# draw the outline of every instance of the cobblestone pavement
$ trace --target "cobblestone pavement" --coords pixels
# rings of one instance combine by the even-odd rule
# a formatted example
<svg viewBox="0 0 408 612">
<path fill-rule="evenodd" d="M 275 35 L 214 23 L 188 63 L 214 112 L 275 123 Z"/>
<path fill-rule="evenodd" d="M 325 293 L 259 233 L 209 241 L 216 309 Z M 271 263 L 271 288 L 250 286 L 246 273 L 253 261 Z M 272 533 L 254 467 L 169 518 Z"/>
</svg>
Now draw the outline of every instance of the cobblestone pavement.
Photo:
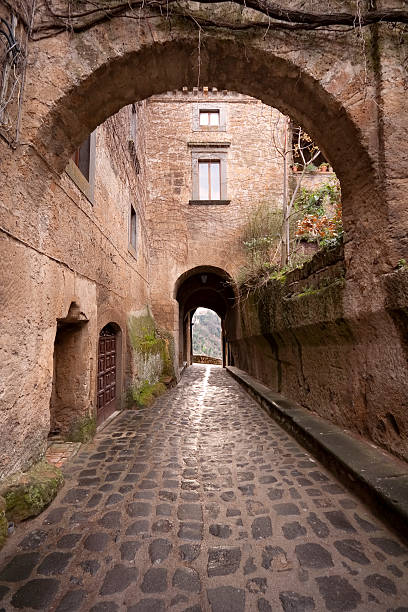
<svg viewBox="0 0 408 612">
<path fill-rule="evenodd" d="M 180 385 L 160 398 L 153 408 L 142 413 L 128 410 L 115 419 L 65 467 L 66 485 L 45 514 L 19 528 L 7 544 L 0 572 L 0 606 L 4 610 L 23 609 L 106 612 L 121 610 L 128 612 L 159 612 L 166 610 L 191 612 L 290 611 L 333 610 L 408 611 L 408 550 L 323 468 L 259 408 L 220 367 L 195 365 L 186 372 Z"/>
</svg>

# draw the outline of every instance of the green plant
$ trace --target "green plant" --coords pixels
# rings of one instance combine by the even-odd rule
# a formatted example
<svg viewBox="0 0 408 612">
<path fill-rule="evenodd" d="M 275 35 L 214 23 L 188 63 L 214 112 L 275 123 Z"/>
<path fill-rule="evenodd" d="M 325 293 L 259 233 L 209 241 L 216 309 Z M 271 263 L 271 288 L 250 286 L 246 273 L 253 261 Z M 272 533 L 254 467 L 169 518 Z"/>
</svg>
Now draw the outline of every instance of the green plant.
<svg viewBox="0 0 408 612">
<path fill-rule="evenodd" d="M 295 209 L 303 216 L 298 220 L 296 234 L 299 240 L 313 242 L 317 242 L 322 248 L 333 248 L 342 242 L 343 238 L 342 216 L 341 203 L 341 193 L 339 181 L 335 178 L 312 190 L 303 188 L 295 201 Z"/>
<path fill-rule="evenodd" d="M 406 259 L 400 259 L 397 264 L 397 269 L 403 269 L 407 267 L 408 265 Z"/>
<path fill-rule="evenodd" d="M 246 257 L 246 264 L 242 272 L 244 277 L 253 276 L 261 271 L 265 272 L 269 272 L 277 267 L 279 260 L 279 252 L 282 222 L 282 212 L 269 204 L 263 203 L 256 207 L 249 215 L 242 234 L 242 243 Z"/>
<path fill-rule="evenodd" d="M 296 210 L 305 214 L 311 214 L 324 215 L 327 206 L 334 206 L 341 201 L 341 194 L 340 185 L 338 179 L 334 178 L 329 181 L 324 183 L 313 190 L 302 188 L 295 201 L 294 205 Z"/>
<path fill-rule="evenodd" d="M 152 383 L 152 384 L 147 381 L 145 381 L 140 388 L 132 390 L 132 398 L 136 405 L 140 407 L 146 407 L 152 404 L 155 398 L 162 394 L 166 390 L 166 386 L 160 382 Z"/>
<path fill-rule="evenodd" d="M 316 166 L 312 163 L 308 163 L 306 167 L 306 172 L 313 172 L 317 171 L 317 166 Z"/>
</svg>

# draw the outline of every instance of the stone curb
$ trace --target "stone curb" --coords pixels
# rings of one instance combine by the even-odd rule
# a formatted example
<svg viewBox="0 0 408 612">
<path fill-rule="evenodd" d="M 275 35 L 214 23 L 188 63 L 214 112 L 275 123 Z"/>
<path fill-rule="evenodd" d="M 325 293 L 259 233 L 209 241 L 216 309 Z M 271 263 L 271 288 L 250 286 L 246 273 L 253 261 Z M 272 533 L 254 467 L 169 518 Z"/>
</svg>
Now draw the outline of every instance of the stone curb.
<svg viewBox="0 0 408 612">
<path fill-rule="evenodd" d="M 351 490 L 377 511 L 378 517 L 382 520 L 401 537 L 408 541 L 408 465 L 394 458 L 375 445 L 354 437 L 349 432 L 310 412 L 279 394 L 272 391 L 267 387 L 238 368 L 227 366 L 227 371 L 269 415 L 328 468 Z"/>
</svg>

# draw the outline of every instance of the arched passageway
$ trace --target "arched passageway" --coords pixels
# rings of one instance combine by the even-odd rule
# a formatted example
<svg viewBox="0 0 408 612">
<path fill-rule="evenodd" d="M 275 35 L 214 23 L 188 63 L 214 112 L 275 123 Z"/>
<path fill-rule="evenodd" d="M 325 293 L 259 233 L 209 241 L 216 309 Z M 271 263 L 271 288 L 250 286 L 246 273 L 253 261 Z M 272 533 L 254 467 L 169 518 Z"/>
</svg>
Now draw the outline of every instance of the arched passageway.
<svg viewBox="0 0 408 612">
<path fill-rule="evenodd" d="M 226 332 L 227 325 L 231 326 L 234 318 L 234 308 L 236 304 L 236 296 L 232 279 L 224 270 L 210 266 L 201 266 L 190 270 L 180 276 L 175 285 L 174 295 L 179 304 L 179 366 L 191 365 L 193 361 L 192 342 L 192 317 L 197 308 L 202 307 L 212 310 L 220 317 L 222 324 L 222 355 L 223 365 L 227 365 L 227 357 L 228 351 L 227 346 L 228 340 Z"/>
<path fill-rule="evenodd" d="M 102 306 L 127 313 L 149 302 L 151 294 L 147 269 L 151 262 L 131 276 L 135 263 L 128 261 L 127 239 L 123 250 L 108 229 L 113 218 L 125 218 L 123 211 L 101 211 L 88 200 L 76 200 L 63 172 L 70 157 L 88 134 L 123 106 L 167 90 L 197 87 L 197 83 L 249 94 L 291 116 L 311 134 L 333 166 L 342 184 L 345 234 L 345 266 L 334 304 L 327 302 L 327 309 L 308 308 L 305 316 L 282 317 L 283 325 L 288 325 L 289 358 L 284 361 L 308 389 L 302 362 L 305 343 L 314 350 L 306 365 L 315 369 L 315 347 L 324 347 L 318 363 L 329 390 L 339 364 L 348 363 L 352 372 L 342 371 L 342 387 L 346 387 L 353 376 L 350 392 L 334 401 L 360 415 L 363 435 L 374 411 L 391 398 L 406 425 L 406 397 L 402 393 L 406 379 L 406 266 L 407 232 L 405 158 L 402 154 L 406 99 L 401 65 L 396 61 L 398 39 L 384 28 L 367 31 L 370 61 L 365 57 L 361 42 L 353 31 L 336 34 L 280 31 L 261 36 L 253 31 L 233 32 L 226 29 L 199 32 L 193 20 L 169 22 L 152 12 L 144 22 L 133 19 L 113 20 L 78 33 L 64 32 L 55 37 L 30 42 L 21 127 L 21 145 L 14 152 L 1 142 L 3 180 L 1 184 L 3 285 L 13 289 L 4 293 L 4 337 L 10 337 L 10 318 L 18 319 L 6 356 L 4 429 L 6 442 L 0 461 L 0 474 L 10 473 L 10 448 L 21 454 L 30 429 L 24 414 L 28 402 L 40 416 L 36 441 L 26 455 L 27 463 L 41 454 L 41 441 L 48 433 L 55 321 L 67 314 L 61 295 L 78 293 L 89 307 L 89 322 L 94 346 L 97 341 L 96 310 Z M 170 307 L 163 317 L 172 333 L 176 329 L 175 310 Z M 96 396 L 96 367 L 93 363 L 89 381 L 91 403 Z M 170 295 L 174 279 L 186 265 L 177 261 L 166 289 Z M 336 319 L 336 331 L 327 339 L 327 318 Z M 42 373 L 41 385 L 33 384 L 26 372 Z M 138 295 L 133 282 L 134 276 L 146 283 Z M 268 333 L 269 313 L 265 313 L 266 330 L 254 330 L 259 336 Z M 338 422 L 348 422 L 348 413 L 339 411 Z M 182 299 L 185 312 L 195 306 Z M 19 469 L 23 463 L 19 458 L 12 466 Z M 342 355 L 341 345 L 351 349 Z M 344 334 L 343 321 L 350 323 Z M 270 346 L 275 360 L 275 344 Z"/>
<path fill-rule="evenodd" d="M 28 137 L 54 170 L 62 172 L 70 156 L 94 128 L 125 105 L 160 92 L 196 86 L 198 75 L 200 82 L 253 96 L 289 115 L 311 134 L 333 166 L 342 184 L 344 205 L 344 218 L 350 252 L 349 262 L 353 265 L 368 268 L 387 246 L 387 214 L 375 168 L 379 152 L 371 137 L 372 131 L 377 129 L 376 104 L 369 102 L 370 114 L 366 110 L 367 103 L 359 99 L 366 66 L 364 58 L 350 66 L 350 45 L 355 48 L 356 57 L 360 58 L 360 49 L 353 39 L 329 40 L 319 34 L 307 52 L 295 50 L 300 38 L 286 35 L 285 50 L 278 39 L 243 38 L 237 33 L 230 35 L 219 32 L 215 35 L 206 35 L 198 58 L 196 29 L 172 29 L 170 35 L 160 27 L 160 20 L 150 21 L 151 27 L 145 31 L 143 26 L 124 20 L 119 31 L 105 23 L 69 40 L 61 36 L 49 43 L 42 41 L 34 46 L 47 56 L 47 67 L 38 62 L 33 68 L 29 94 L 40 101 L 43 97 L 44 79 L 53 82 L 54 88 L 47 88 L 48 99 L 44 105 L 35 107 L 25 123 Z M 370 229 L 373 225 L 384 234 L 384 241 L 374 240 Z M 57 66 L 64 70 L 64 80 L 59 79 Z M 90 61 L 87 51 L 90 47 L 95 50 Z M 288 56 L 287 49 L 293 44 L 294 50 Z M 344 88 L 345 70 L 347 75 L 347 89 Z M 116 45 L 118 33 L 122 44 Z"/>
</svg>

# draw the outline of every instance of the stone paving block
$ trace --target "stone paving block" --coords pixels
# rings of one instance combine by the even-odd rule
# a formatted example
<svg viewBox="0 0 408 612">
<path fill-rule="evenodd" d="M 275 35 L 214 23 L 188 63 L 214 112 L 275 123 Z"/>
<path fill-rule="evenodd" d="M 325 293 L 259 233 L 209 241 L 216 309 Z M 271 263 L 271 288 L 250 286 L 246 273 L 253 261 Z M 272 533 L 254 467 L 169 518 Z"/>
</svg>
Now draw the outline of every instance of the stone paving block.
<svg viewBox="0 0 408 612">
<path fill-rule="evenodd" d="M 24 584 L 13 596 L 11 602 L 15 608 L 32 608 L 36 610 L 44 610 L 53 602 L 59 587 L 59 581 L 54 579 L 34 579 Z"/>
<path fill-rule="evenodd" d="M 211 612 L 245 612 L 245 592 L 243 589 L 239 589 L 229 586 L 224 587 L 220 587 L 213 589 L 208 589 L 207 592 L 208 599 L 211 607 Z"/>
<path fill-rule="evenodd" d="M 222 576 L 232 574 L 236 572 L 240 565 L 241 559 L 241 549 L 238 547 L 217 547 L 213 548 L 210 548 L 208 552 L 208 561 L 207 572 L 209 577 L 216 576 Z"/>
<path fill-rule="evenodd" d="M 123 565 L 117 565 L 107 572 L 104 581 L 100 590 L 100 594 L 104 596 L 124 591 L 131 583 L 137 580 L 138 572 L 137 568 L 129 568 Z"/>
</svg>

